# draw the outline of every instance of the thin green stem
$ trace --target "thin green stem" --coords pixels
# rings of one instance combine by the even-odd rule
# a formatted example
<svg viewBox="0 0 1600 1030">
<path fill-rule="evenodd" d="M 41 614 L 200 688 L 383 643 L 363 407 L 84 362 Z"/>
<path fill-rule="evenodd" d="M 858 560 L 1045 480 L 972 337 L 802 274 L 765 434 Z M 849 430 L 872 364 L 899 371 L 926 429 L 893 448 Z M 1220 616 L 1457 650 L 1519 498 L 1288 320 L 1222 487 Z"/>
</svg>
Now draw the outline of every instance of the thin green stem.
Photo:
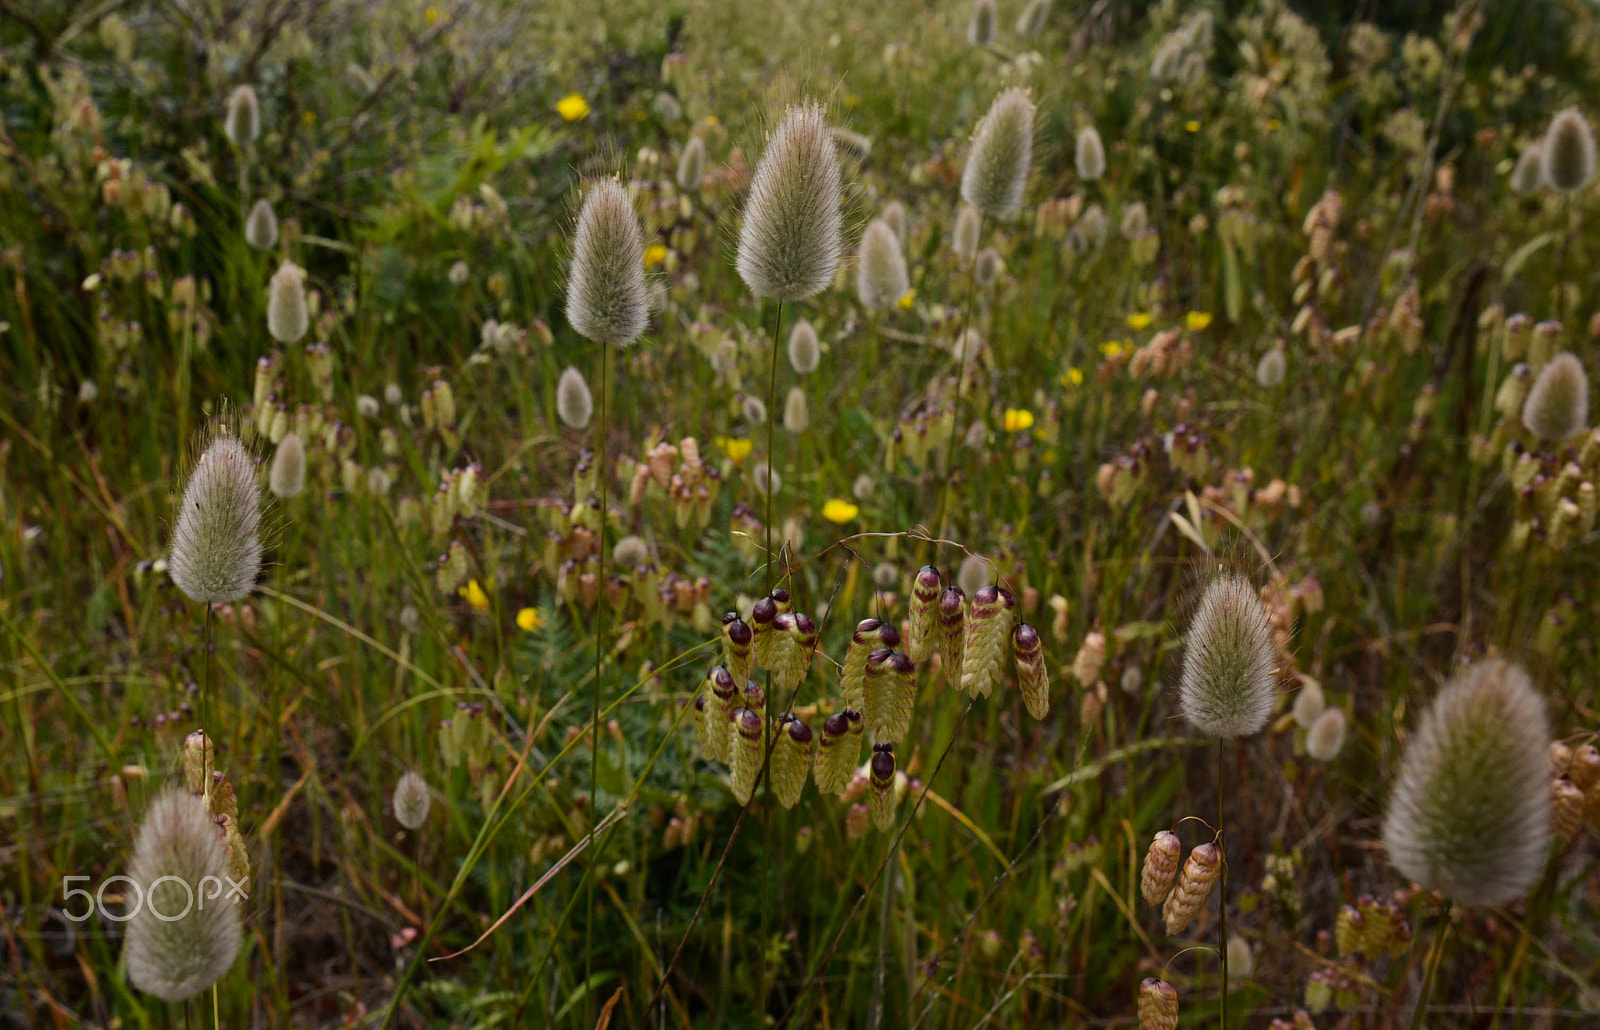
<svg viewBox="0 0 1600 1030">
<path fill-rule="evenodd" d="M 1445 916 L 1445 924 L 1436 938 L 1429 959 L 1422 987 L 1410 1023 L 1410 1030 L 1419 1030 L 1424 1021 L 1423 1014 L 1430 1000 L 1432 990 L 1453 923 L 1451 913 Z"/>
<path fill-rule="evenodd" d="M 761 485 L 765 495 L 764 527 L 765 539 L 766 563 L 765 587 L 769 595 L 773 587 L 772 563 L 774 558 L 772 542 L 772 516 L 773 484 L 776 467 L 774 420 L 775 411 L 776 377 L 778 365 L 782 319 L 783 303 L 778 301 L 772 345 L 767 396 L 767 444 L 766 481 Z"/>
<path fill-rule="evenodd" d="M 968 400 L 965 390 L 966 370 L 971 357 L 967 352 L 967 332 L 976 291 L 975 258 L 968 266 L 969 287 L 966 302 L 963 306 L 960 327 L 955 338 L 955 346 L 959 353 L 956 362 L 957 386 L 956 407 L 945 449 L 945 475 L 941 484 L 939 501 L 937 511 L 940 538 L 947 536 L 949 517 L 948 506 L 950 485 L 954 476 L 956 460 L 956 441 L 960 426 L 965 419 Z M 980 213 L 978 224 L 978 242 L 981 243 L 982 217 Z"/>
<path fill-rule="evenodd" d="M 203 637 L 204 672 L 200 690 L 202 744 L 201 749 L 202 793 L 208 805 L 211 793 L 211 775 L 208 763 L 215 744 L 209 728 L 209 703 L 211 691 L 212 670 L 213 606 L 211 602 L 206 602 Z"/>
<path fill-rule="evenodd" d="M 1220 1026 L 1226 1030 L 1227 1024 L 1229 971 L 1228 966 L 1227 893 L 1227 869 L 1226 844 L 1222 836 L 1224 797 L 1223 789 L 1226 742 L 1219 739 L 1217 757 L 1217 822 L 1216 827 L 1221 855 L 1221 865 L 1219 885 L 1219 922 L 1221 970 Z"/>
<path fill-rule="evenodd" d="M 592 697 L 591 744 L 591 762 L 589 782 L 589 806 L 592 822 L 598 810 L 597 782 L 600 721 L 602 659 L 604 642 L 606 586 L 605 571 L 608 480 L 607 427 L 608 361 L 609 345 L 601 344 L 599 379 L 599 407 L 597 425 L 599 452 L 597 468 L 599 484 L 600 522 L 596 535 L 598 546 L 598 577 L 599 588 L 596 598 L 595 664 Z M 595 916 L 595 882 L 591 876 L 587 886 L 587 919 L 585 933 L 585 984 L 589 983 L 592 972 L 592 938 Z M 588 991 L 586 1005 L 589 1012 L 589 1022 L 594 1022 L 593 993 Z"/>
<path fill-rule="evenodd" d="M 771 350 L 767 399 L 767 466 L 764 526 L 766 550 L 766 588 L 769 596 L 773 588 L 772 511 L 773 487 L 776 464 L 775 444 L 776 400 L 776 376 L 779 363 L 783 304 L 780 299 L 777 305 Z M 764 1012 L 766 1002 L 765 952 L 769 922 L 769 907 L 768 886 L 769 864 L 762 863 L 761 937 L 762 959 L 758 964 L 758 987 L 756 998 Z M 767 675 L 767 693 L 765 738 L 768 745 L 760 776 L 765 776 L 774 740 L 772 726 L 776 699 L 774 695 L 771 671 Z M 765 853 L 772 854 L 770 811 L 765 806 L 762 811 L 763 848 Z M 793 479 L 793 466 L 785 469 Z"/>
</svg>

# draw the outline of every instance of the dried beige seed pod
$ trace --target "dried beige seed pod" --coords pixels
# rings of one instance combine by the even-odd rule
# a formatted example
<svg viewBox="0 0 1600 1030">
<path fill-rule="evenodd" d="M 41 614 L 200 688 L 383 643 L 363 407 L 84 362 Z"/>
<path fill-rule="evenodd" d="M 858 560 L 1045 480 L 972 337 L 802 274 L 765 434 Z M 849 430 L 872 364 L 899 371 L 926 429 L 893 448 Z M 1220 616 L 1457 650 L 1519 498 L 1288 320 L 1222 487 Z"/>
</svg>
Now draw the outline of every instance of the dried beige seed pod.
<svg viewBox="0 0 1600 1030">
<path fill-rule="evenodd" d="M 869 763 L 870 809 L 874 825 L 882 832 L 888 832 L 894 825 L 896 799 L 895 782 L 896 766 L 892 743 L 880 742 L 873 745 L 873 753 Z"/>
<path fill-rule="evenodd" d="M 730 738 L 731 760 L 731 784 L 736 799 L 742 806 L 749 803 L 763 759 L 763 733 L 762 716 L 742 705 L 734 710 L 731 721 L 733 733 Z"/>
<path fill-rule="evenodd" d="M 1214 843 L 1207 842 L 1192 849 L 1180 872 L 1173 890 L 1162 906 L 1166 932 L 1169 936 L 1177 934 L 1187 927 L 1206 900 L 1219 878 L 1223 861 L 1221 849 Z"/>
<path fill-rule="evenodd" d="M 573 366 L 567 366 L 559 376 L 556 392 L 556 411 L 561 421 L 570 428 L 580 430 L 587 428 L 593 414 L 594 403 L 591 391 L 581 372 Z"/>
<path fill-rule="evenodd" d="M 966 597 L 960 586 L 949 586 L 941 593 L 938 610 L 940 645 L 947 682 L 955 689 L 962 689 L 961 677 L 964 664 L 966 629 Z"/>
<path fill-rule="evenodd" d="M 1014 86 L 999 94 L 977 128 L 963 174 L 961 189 L 962 198 L 984 215 L 1000 218 L 1011 217 L 1020 209 L 1030 167 L 1034 108 L 1025 91 Z"/>
<path fill-rule="evenodd" d="M 893 624 L 871 618 L 860 621 L 847 648 L 841 674 L 841 692 L 846 708 L 862 711 L 864 706 L 863 685 L 868 655 L 881 648 L 893 649 L 900 643 L 900 634 Z"/>
<path fill-rule="evenodd" d="M 1162 904 L 1170 892 L 1178 872 L 1181 853 L 1181 844 L 1179 839 L 1172 831 L 1162 830 L 1155 835 L 1147 850 L 1141 873 L 1141 892 L 1147 903 L 1153 906 Z"/>
<path fill-rule="evenodd" d="M 260 535 L 261 493 L 254 455 L 233 436 L 216 435 L 195 462 L 179 505 L 167 567 L 171 579 L 191 600 L 201 603 L 231 603 L 242 599 L 253 587 L 262 563 L 263 547 Z"/>
<path fill-rule="evenodd" d="M 780 804 L 786 808 L 792 808 L 799 800 L 812 765 L 814 737 L 810 728 L 789 713 L 779 716 L 777 737 L 771 759 L 770 772 L 772 789 Z"/>
<path fill-rule="evenodd" d="M 1006 642 L 1009 638 L 1015 602 L 1009 592 L 991 585 L 979 589 L 974 596 L 968 616 L 961 677 L 962 689 L 974 698 L 989 697 L 999 679 Z"/>
<path fill-rule="evenodd" d="M 914 582 L 909 606 L 907 654 L 919 665 L 927 661 L 935 648 L 937 633 L 937 615 L 941 584 L 940 574 L 934 566 L 926 565 L 920 569 Z"/>
<path fill-rule="evenodd" d="M 625 186 L 608 178 L 591 186 L 583 202 L 574 236 L 572 258 L 567 287 L 566 312 L 569 322 L 583 337 L 598 343 L 626 346 L 634 342 L 645 329 L 648 318 L 648 300 L 643 263 L 643 241 L 638 217 Z"/>
<path fill-rule="evenodd" d="M 252 85 L 244 84 L 235 88 L 229 96 L 224 117 L 224 131 L 232 143 L 240 147 L 250 146 L 259 136 L 260 124 L 259 101 Z"/>
<path fill-rule="evenodd" d="M 1262 729 L 1271 713 L 1276 691 L 1276 656 L 1270 620 L 1253 586 L 1243 577 L 1233 573 L 1215 575 L 1205 591 L 1190 627 L 1180 684 L 1180 707 L 1188 721 L 1205 735 L 1227 738 L 1252 735 Z"/>
<path fill-rule="evenodd" d="M 889 308 L 896 304 L 909 288 L 909 277 L 899 238 L 888 224 L 881 219 L 876 219 L 869 223 L 863 235 L 858 254 L 857 267 L 857 286 L 858 296 L 863 306 L 869 309 Z"/>
<path fill-rule="evenodd" d="M 1051 702 L 1049 678 L 1042 652 L 1042 643 L 1036 628 L 1022 622 L 1012 633 L 1013 652 L 1020 690 L 1029 713 L 1037 720 L 1043 720 L 1049 714 Z"/>
<path fill-rule="evenodd" d="M 753 175 L 740 232 L 736 262 L 739 275 L 755 295 L 795 302 L 815 294 L 831 285 L 842 247 L 841 176 L 836 148 L 820 105 L 806 103 L 790 106 L 772 135 Z"/>
<path fill-rule="evenodd" d="M 278 221 L 272 206 L 268 200 L 261 198 L 253 205 L 247 217 L 245 225 L 245 236 L 247 244 L 255 250 L 268 250 L 275 246 L 279 237 Z"/>
<path fill-rule="evenodd" d="M 1544 182 L 1559 191 L 1570 193 L 1581 189 L 1593 176 L 1596 164 L 1596 142 L 1592 131 L 1584 115 L 1577 108 L 1567 108 L 1557 113 L 1551 121 L 1541 146 L 1541 162 Z"/>
<path fill-rule="evenodd" d="M 1138 1006 L 1139 1030 L 1175 1030 L 1178 1019 L 1178 1001 L 1176 989 L 1166 981 L 1151 977 L 1142 981 L 1139 989 Z"/>
<path fill-rule="evenodd" d="M 706 678 L 707 735 L 704 750 L 707 758 L 731 765 L 732 722 L 735 710 L 740 706 L 742 699 L 738 682 L 724 666 L 716 666 L 711 669 Z"/>
<path fill-rule="evenodd" d="M 866 660 L 863 684 L 863 716 L 865 729 L 873 734 L 875 742 L 902 740 L 908 731 L 915 698 L 915 665 L 905 654 L 885 648 L 872 651 Z"/>
<path fill-rule="evenodd" d="M 752 645 L 753 636 L 750 626 L 741 619 L 737 612 L 728 612 L 721 619 L 721 646 L 723 662 L 734 683 L 750 680 Z"/>
<path fill-rule="evenodd" d="M 856 768 L 863 735 L 863 721 L 859 712 L 848 708 L 825 719 L 817 753 L 813 775 L 819 792 L 825 795 L 841 795 L 849 784 Z"/>
<path fill-rule="evenodd" d="M 302 270 L 290 262 L 284 260 L 269 282 L 267 318 L 269 332 L 274 339 L 282 343 L 294 343 L 304 337 L 309 329 L 309 313 L 305 293 Z"/>
<path fill-rule="evenodd" d="M 397 783 L 392 795 L 392 808 L 397 821 L 407 829 L 418 830 L 426 820 L 431 805 L 431 794 L 425 779 L 413 770 L 408 770 Z"/>
</svg>

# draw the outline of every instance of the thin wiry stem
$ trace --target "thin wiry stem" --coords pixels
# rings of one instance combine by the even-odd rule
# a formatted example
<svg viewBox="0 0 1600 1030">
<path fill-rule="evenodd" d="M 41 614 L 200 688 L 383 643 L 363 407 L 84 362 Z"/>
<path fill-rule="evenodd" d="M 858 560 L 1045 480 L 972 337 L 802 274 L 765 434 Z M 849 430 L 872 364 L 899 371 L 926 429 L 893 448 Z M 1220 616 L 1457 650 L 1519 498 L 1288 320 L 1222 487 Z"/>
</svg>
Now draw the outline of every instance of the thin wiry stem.
<svg viewBox="0 0 1600 1030">
<path fill-rule="evenodd" d="M 773 577 L 772 524 L 772 509 L 774 472 L 775 468 L 776 377 L 779 361 L 783 303 L 780 299 L 777 305 L 771 350 L 767 402 L 767 465 L 764 528 L 767 560 L 765 564 L 767 593 L 771 594 Z M 770 670 L 766 678 L 768 702 L 764 716 L 767 724 L 764 729 L 767 735 L 767 757 L 763 764 L 763 774 L 775 740 L 772 728 L 774 716 L 772 677 Z M 769 864 L 762 863 L 761 941 L 767 941 L 769 906 L 767 889 Z M 771 854 L 771 829 L 769 808 L 762 808 L 763 850 Z M 764 958 L 758 965 L 758 1004 L 765 1006 L 766 968 Z"/>
<path fill-rule="evenodd" d="M 213 606 L 211 602 L 206 603 L 203 637 L 204 669 L 201 687 L 201 723 L 202 793 L 208 807 L 211 793 L 211 778 L 208 761 L 213 745 L 209 728 L 209 701 L 211 690 L 212 668 Z"/>
<path fill-rule="evenodd" d="M 1219 918 L 1221 989 L 1219 1026 L 1225 1029 L 1227 1025 L 1228 981 L 1229 973 L 1228 964 L 1227 897 L 1227 860 L 1225 843 L 1222 839 L 1224 793 L 1223 789 L 1226 742 L 1219 739 L 1217 757 L 1217 823 L 1216 828 L 1221 856 L 1221 864 L 1219 882 Z"/>
<path fill-rule="evenodd" d="M 954 414 L 945 450 L 946 473 L 941 484 L 939 503 L 937 509 L 940 537 L 945 536 L 949 520 L 948 502 L 951 481 L 954 477 L 956 457 L 956 441 L 959 428 L 964 419 L 968 399 L 964 391 L 966 371 L 970 356 L 967 352 L 967 333 L 976 290 L 976 259 L 969 262 L 969 288 L 966 302 L 963 307 L 961 324 L 955 339 L 959 354 L 956 364 L 957 380 L 956 410 Z M 983 219 L 981 213 L 978 217 L 977 241 L 980 245 Z"/>
<path fill-rule="evenodd" d="M 1448 941 L 1449 934 L 1454 925 L 1451 913 L 1447 913 L 1444 926 L 1437 936 L 1430 955 L 1421 991 L 1410 1022 L 1410 1030 L 1418 1030 L 1423 1024 L 1423 1014 L 1428 1004 L 1439 966 Z"/>
<path fill-rule="evenodd" d="M 589 806 L 592 819 L 598 811 L 597 784 L 601 689 L 601 675 L 605 625 L 606 580 L 605 575 L 608 477 L 607 462 L 607 370 L 609 345 L 601 343 L 600 347 L 599 398 L 597 433 L 599 440 L 598 475 L 599 483 L 600 523 L 596 538 L 598 545 L 598 567 L 597 576 L 600 588 L 596 597 L 595 669 L 592 695 L 591 758 L 589 784 Z M 585 932 L 585 983 L 589 983 L 592 972 L 592 937 L 595 915 L 595 882 L 591 876 L 587 889 L 587 918 Z M 594 1020 L 592 990 L 588 995 L 589 1022 Z"/>
</svg>

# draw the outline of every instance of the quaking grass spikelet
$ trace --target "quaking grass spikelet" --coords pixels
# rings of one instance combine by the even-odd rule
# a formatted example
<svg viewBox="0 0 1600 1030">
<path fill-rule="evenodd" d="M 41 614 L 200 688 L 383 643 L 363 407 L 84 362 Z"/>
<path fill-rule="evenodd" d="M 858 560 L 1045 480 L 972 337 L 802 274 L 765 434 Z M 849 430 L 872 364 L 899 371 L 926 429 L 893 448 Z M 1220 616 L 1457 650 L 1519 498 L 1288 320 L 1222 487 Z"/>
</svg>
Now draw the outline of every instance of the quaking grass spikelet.
<svg viewBox="0 0 1600 1030">
<path fill-rule="evenodd" d="M 773 672 L 775 685 L 787 695 L 794 690 L 805 677 L 814 654 L 817 637 L 816 625 L 809 615 L 802 613 L 785 613 L 775 617 L 774 630 L 783 634 L 786 640 L 780 649 Z"/>
<path fill-rule="evenodd" d="M 825 719 L 817 751 L 813 775 L 819 792 L 825 795 L 841 795 L 847 787 L 855 771 L 864 733 L 862 716 L 858 711 L 848 708 Z"/>
<path fill-rule="evenodd" d="M 1436 698 L 1407 745 L 1384 822 L 1383 841 L 1397 870 L 1426 889 L 1438 890 L 1463 906 L 1491 908 L 1525 896 L 1543 869 L 1550 838 L 1549 729 L 1544 703 L 1521 667 L 1499 659 L 1481 661 L 1456 674 Z"/>
<path fill-rule="evenodd" d="M 872 756 L 869 763 L 869 806 L 873 823 L 880 832 L 888 832 L 894 826 L 896 796 L 895 785 L 896 763 L 891 742 L 874 743 Z"/>
<path fill-rule="evenodd" d="M 763 734 L 762 717 L 755 712 L 742 706 L 735 709 L 731 720 L 732 734 L 730 739 L 731 755 L 731 780 L 734 796 L 741 805 L 748 804 L 763 760 Z"/>
<path fill-rule="evenodd" d="M 756 667 L 772 672 L 787 640 L 775 631 L 774 623 L 780 611 L 777 604 L 771 596 L 756 600 L 753 606 L 750 623 L 752 634 L 753 659 Z"/>
<path fill-rule="evenodd" d="M 732 722 L 735 710 L 742 704 L 742 694 L 739 683 L 725 666 L 716 666 L 711 669 L 706 678 L 707 735 L 703 749 L 708 759 L 730 764 L 730 745 L 733 732 Z"/>
<path fill-rule="evenodd" d="M 907 653 L 919 666 L 930 658 L 937 643 L 938 631 L 938 604 L 941 591 L 941 577 L 936 567 L 927 564 L 919 570 L 914 582 L 909 605 Z"/>
<path fill-rule="evenodd" d="M 793 808 L 799 799 L 812 766 L 814 739 L 813 731 L 790 712 L 779 716 L 777 738 L 772 755 L 770 768 L 771 786 L 780 804 L 786 808 Z"/>
<path fill-rule="evenodd" d="M 997 218 L 1009 218 L 1020 209 L 1030 167 L 1034 108 L 1025 91 L 1014 86 L 999 94 L 977 128 L 964 170 L 960 192 L 965 201 L 984 215 Z"/>
<path fill-rule="evenodd" d="M 1276 691 L 1276 659 L 1269 616 L 1248 579 L 1226 571 L 1214 577 L 1205 591 L 1190 627 L 1180 683 L 1180 708 L 1189 722 L 1205 735 L 1222 738 L 1249 736 L 1260 731 L 1270 716 Z"/>
<path fill-rule="evenodd" d="M 967 605 L 965 594 L 959 586 L 949 586 L 941 593 L 938 610 L 938 622 L 943 665 L 947 681 L 953 689 L 962 689 L 962 674 L 964 665 Z"/>
<path fill-rule="evenodd" d="M 971 609 L 968 613 L 961 677 L 962 688 L 974 699 L 989 697 L 999 679 L 1004 655 L 1009 638 L 1015 601 L 1009 592 L 990 584 L 979 589 L 973 598 Z"/>
<path fill-rule="evenodd" d="M 696 695 L 692 703 L 692 716 L 695 728 L 697 741 L 703 755 L 708 759 L 715 759 L 716 745 L 712 736 L 714 732 L 721 733 L 724 743 L 727 738 L 722 725 L 713 722 L 719 713 L 714 699 L 710 699 L 707 693 L 703 691 Z"/>
<path fill-rule="evenodd" d="M 407 829 L 418 830 L 426 820 L 431 805 L 431 795 L 426 782 L 421 775 L 413 770 L 408 770 L 397 783 L 392 796 L 392 808 L 397 821 Z"/>
<path fill-rule="evenodd" d="M 193 467 L 180 502 L 167 569 L 174 583 L 192 600 L 199 603 L 233 603 L 251 591 L 261 567 L 263 548 L 260 532 L 262 499 L 255 458 L 237 438 L 229 435 L 214 435 Z"/>
<path fill-rule="evenodd" d="M 865 729 L 873 734 L 875 741 L 899 741 L 908 733 L 915 697 L 915 665 L 907 655 L 883 647 L 867 656 L 863 686 L 864 703 L 863 714 Z"/>
<path fill-rule="evenodd" d="M 1153 906 L 1162 904 L 1170 893 L 1177 875 L 1181 854 L 1181 844 L 1178 837 L 1170 831 L 1162 830 L 1155 835 L 1147 850 L 1141 873 L 1141 893 L 1147 903 Z"/>
<path fill-rule="evenodd" d="M 841 176 L 836 147 L 820 105 L 805 103 L 790 106 L 772 135 L 752 177 L 738 242 L 736 265 L 741 278 L 755 295 L 783 301 L 797 301 L 814 295 L 831 285 L 842 247 Z"/>
<path fill-rule="evenodd" d="M 1176 989 L 1166 981 L 1152 977 L 1142 981 L 1139 988 L 1138 1007 L 1139 1030 L 1176 1030 L 1179 1009 Z"/>
<path fill-rule="evenodd" d="M 1170 936 L 1178 933 L 1188 926 L 1216 884 L 1222 868 L 1222 853 L 1217 844 L 1208 842 L 1193 848 L 1184 864 L 1173 889 L 1162 906 L 1166 933 Z"/>
<path fill-rule="evenodd" d="M 750 626 L 735 612 L 728 612 L 721 619 L 721 647 L 723 663 L 735 683 L 750 680 L 753 635 Z"/>
<path fill-rule="evenodd" d="M 863 685 L 868 655 L 881 648 L 893 649 L 898 646 L 900 639 L 899 631 L 891 624 L 869 617 L 859 622 L 846 651 L 841 676 L 841 693 L 846 706 L 859 712 L 864 708 Z"/>
<path fill-rule="evenodd" d="M 1576 838 L 1584 820 L 1585 794 L 1567 777 L 1551 779 L 1552 828 L 1556 837 L 1562 841 L 1570 841 Z"/>
<path fill-rule="evenodd" d="M 1363 943 L 1365 926 L 1364 918 L 1355 906 L 1347 904 L 1342 906 L 1336 918 L 1334 938 L 1337 953 L 1341 958 L 1355 955 Z"/>
<path fill-rule="evenodd" d="M 1042 644 L 1037 630 L 1029 624 L 1023 623 L 1017 626 L 1012 634 L 1013 651 L 1020 691 L 1030 715 L 1037 720 L 1044 720 L 1050 712 L 1050 686 L 1046 667 L 1042 652 Z"/>
</svg>

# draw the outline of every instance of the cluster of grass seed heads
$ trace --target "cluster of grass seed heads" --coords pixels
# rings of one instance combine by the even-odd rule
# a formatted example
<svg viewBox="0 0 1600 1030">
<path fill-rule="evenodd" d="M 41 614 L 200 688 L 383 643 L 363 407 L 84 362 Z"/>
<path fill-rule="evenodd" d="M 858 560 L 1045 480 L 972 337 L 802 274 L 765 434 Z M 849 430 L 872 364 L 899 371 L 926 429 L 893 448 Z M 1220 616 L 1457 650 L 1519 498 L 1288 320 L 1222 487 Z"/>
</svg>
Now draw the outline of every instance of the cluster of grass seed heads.
<svg viewBox="0 0 1600 1030">
<path fill-rule="evenodd" d="M 1143 980 L 1140 985 L 1137 1005 L 1139 1025 L 1139 1030 L 1176 1030 L 1179 1010 L 1177 992 L 1173 985 L 1159 978 L 1150 977 Z"/>
<path fill-rule="evenodd" d="M 279 226 L 273 207 L 267 199 L 263 198 L 257 200 L 248 214 L 245 225 L 245 236 L 248 246 L 258 250 L 269 250 L 275 246 L 279 237 Z"/>
<path fill-rule="evenodd" d="M 1007 219 L 1021 208 L 1031 160 L 1034 107 L 1024 90 L 1013 86 L 999 94 L 977 128 L 963 173 L 960 192 L 965 201 L 985 216 Z"/>
<path fill-rule="evenodd" d="M 267 318 L 269 334 L 277 341 L 287 344 L 296 342 L 305 336 L 309 329 L 309 315 L 302 270 L 290 262 L 284 260 L 269 282 Z"/>
<path fill-rule="evenodd" d="M 242 599 L 252 588 L 261 569 L 263 547 L 260 532 L 262 498 L 255 457 L 236 437 L 220 434 L 211 441 L 194 465 L 183 493 L 176 518 L 168 567 L 169 576 L 185 595 L 197 603 L 231 603 Z"/>
<path fill-rule="evenodd" d="M 833 280 L 842 247 L 841 176 L 836 148 L 820 105 L 805 103 L 790 106 L 772 135 L 752 177 L 738 242 L 736 265 L 741 278 L 754 294 L 782 301 L 798 301 L 826 289 Z"/>
<path fill-rule="evenodd" d="M 559 377 L 556 390 L 556 409 L 559 419 L 570 428 L 578 430 L 586 429 L 593 415 L 594 403 L 591 391 L 582 373 L 576 367 L 568 366 Z"/>
<path fill-rule="evenodd" d="M 789 335 L 787 343 L 787 352 L 790 363 L 795 372 L 802 375 L 808 374 L 816 370 L 820 363 L 820 346 L 816 332 L 809 321 L 802 319 L 796 322 Z"/>
<path fill-rule="evenodd" d="M 1180 708 L 1189 722 L 1205 735 L 1223 738 L 1250 736 L 1260 731 L 1270 717 L 1276 692 L 1276 660 L 1270 619 L 1253 586 L 1242 576 L 1229 572 L 1218 573 L 1205 589 L 1189 630 L 1180 683 Z"/>
<path fill-rule="evenodd" d="M 867 618 L 859 622 L 847 647 L 841 673 L 841 693 L 844 703 L 849 708 L 860 712 L 864 706 L 864 683 L 868 656 L 881 649 L 892 650 L 898 646 L 901 639 L 899 631 L 893 624 L 873 618 Z"/>
<path fill-rule="evenodd" d="M 1106 167 L 1106 156 L 1102 139 L 1095 126 L 1087 126 L 1079 130 L 1076 138 L 1075 153 L 1075 166 L 1079 177 L 1086 181 L 1098 180 L 1104 175 Z"/>
<path fill-rule="evenodd" d="M 1172 890 L 1164 901 L 1162 909 L 1166 932 L 1169 936 L 1177 934 L 1187 927 L 1202 906 L 1217 882 L 1221 872 L 1223 858 L 1220 846 L 1208 841 L 1192 849 L 1179 874 Z"/>
<path fill-rule="evenodd" d="M 129 980 L 134 986 L 168 1002 L 183 1002 L 219 981 L 233 965 L 241 944 L 241 920 L 238 903 L 223 896 L 230 867 L 224 840 L 203 798 L 174 788 L 157 795 L 139 828 L 127 877 L 139 886 L 143 903 L 127 923 L 124 954 Z"/>
<path fill-rule="evenodd" d="M 418 830 L 426 820 L 431 804 L 431 794 L 425 780 L 415 770 L 408 770 L 398 781 L 392 794 L 392 807 L 396 820 L 407 829 Z"/>
<path fill-rule="evenodd" d="M 1545 706 L 1524 670 L 1501 659 L 1482 660 L 1455 675 L 1432 703 L 1406 747 L 1384 821 L 1382 838 L 1395 868 L 1422 887 L 1440 891 L 1459 904 L 1470 907 L 1502 905 L 1524 896 L 1542 871 L 1550 838 L 1549 729 Z"/>
<path fill-rule="evenodd" d="M 235 146 L 242 148 L 251 146 L 260 134 L 260 115 L 257 94 L 251 85 L 245 84 L 235 88 L 229 96 L 224 114 L 224 132 Z"/>
<path fill-rule="evenodd" d="M 1522 411 L 1523 424 L 1535 437 L 1554 442 L 1564 441 L 1584 429 L 1588 419 L 1588 394 L 1586 373 L 1580 360 L 1569 352 L 1562 352 L 1550 360 L 1540 371 L 1525 399 Z"/>
<path fill-rule="evenodd" d="M 643 243 L 639 221 L 626 189 L 615 180 L 607 179 L 595 183 L 588 191 L 579 214 L 567 289 L 566 312 L 569 321 L 583 337 L 597 343 L 628 346 L 644 332 L 648 316 L 648 295 L 643 265 Z"/>
<path fill-rule="evenodd" d="M 305 487 L 307 457 L 303 441 L 297 433 L 289 432 L 282 437 L 276 447 L 269 473 L 268 487 L 277 498 L 285 500 L 298 496 Z"/>
<path fill-rule="evenodd" d="M 1575 108 L 1567 108 L 1557 113 L 1552 119 L 1541 146 L 1542 178 L 1545 184 L 1561 192 L 1572 193 L 1582 188 L 1593 176 L 1596 163 L 1596 142 L 1588 120 Z"/>
<path fill-rule="evenodd" d="M 899 238 L 888 224 L 880 218 L 868 223 L 861 242 L 857 265 L 857 291 L 862 305 L 869 309 L 881 309 L 893 307 L 909 288 L 909 277 Z"/>
</svg>

